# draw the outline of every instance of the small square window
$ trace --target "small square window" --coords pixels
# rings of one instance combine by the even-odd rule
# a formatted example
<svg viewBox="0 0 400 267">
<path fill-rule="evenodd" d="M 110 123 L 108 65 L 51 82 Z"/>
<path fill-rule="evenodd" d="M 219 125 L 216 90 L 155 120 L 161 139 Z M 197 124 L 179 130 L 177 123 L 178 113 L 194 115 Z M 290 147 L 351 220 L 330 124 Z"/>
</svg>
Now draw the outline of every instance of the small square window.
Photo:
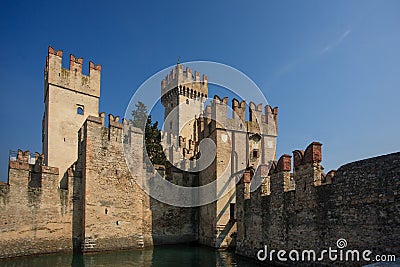
<svg viewBox="0 0 400 267">
<path fill-rule="evenodd" d="M 80 115 L 84 115 L 84 106 L 80 105 L 77 105 L 77 114 Z"/>
<path fill-rule="evenodd" d="M 258 158 L 259 157 L 259 153 L 258 149 L 254 149 L 252 152 L 252 157 L 254 158 Z"/>
</svg>

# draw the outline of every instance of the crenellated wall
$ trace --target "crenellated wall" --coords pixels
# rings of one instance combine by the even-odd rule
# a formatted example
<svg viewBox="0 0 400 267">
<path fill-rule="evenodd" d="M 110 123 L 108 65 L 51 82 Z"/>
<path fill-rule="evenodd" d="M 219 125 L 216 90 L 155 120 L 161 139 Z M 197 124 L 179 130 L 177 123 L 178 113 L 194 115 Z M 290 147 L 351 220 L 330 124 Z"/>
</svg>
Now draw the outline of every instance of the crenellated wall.
<svg viewBox="0 0 400 267">
<path fill-rule="evenodd" d="M 63 68 L 62 63 L 63 51 L 61 50 L 56 51 L 53 47 L 49 46 L 48 49 L 48 54 L 46 58 L 46 63 L 44 73 L 46 83 L 51 84 L 81 93 L 94 96 L 98 98 L 100 97 L 100 85 L 101 65 L 95 65 L 91 60 L 89 63 L 89 75 L 82 74 L 82 70 L 83 58 L 77 58 L 72 54 L 70 54 L 69 63 L 69 69 Z M 46 85 L 44 95 L 46 96 L 49 91 Z"/>
<path fill-rule="evenodd" d="M 72 228 L 72 201 L 70 192 L 67 190 L 69 181 L 64 188 L 59 185 L 58 168 L 43 165 L 43 155 L 35 153 L 35 164 L 31 164 L 30 155 L 29 151 L 18 150 L 18 154 L 16 158 L 10 159 L 9 164 L 9 172 L 8 183 L 0 183 L 0 258 L 14 257 L 19 256 L 67 251 L 72 249 L 72 238 L 71 234 Z"/>
<path fill-rule="evenodd" d="M 152 198 L 139 187 L 140 181 L 144 179 L 151 179 L 153 174 L 146 167 L 143 161 L 143 134 L 141 129 L 132 126 L 132 122 L 125 120 L 121 123 L 120 118 L 111 114 L 108 115 L 108 125 L 105 127 L 105 113 L 100 113 L 97 117 L 89 116 L 78 133 L 79 138 L 78 147 L 78 160 L 69 170 L 70 180 L 75 181 L 74 193 L 73 234 L 75 250 L 84 252 L 138 248 L 146 247 L 155 244 L 169 244 L 195 241 L 197 237 L 196 219 L 197 215 L 195 209 L 175 207 L 160 202 Z M 197 181 L 197 176 L 175 171 L 171 173 L 167 173 L 165 178 L 170 180 L 185 181 L 189 184 Z M 132 156 L 125 158 L 123 149 Z M 132 169 L 130 173 L 127 161 Z"/>
<path fill-rule="evenodd" d="M 244 131 L 268 135 L 273 136 L 277 136 L 277 124 L 278 109 L 277 107 L 273 108 L 267 104 L 264 108 L 264 112 L 262 112 L 262 104 L 257 105 L 252 102 L 250 102 L 248 106 L 244 100 L 240 102 L 234 98 L 231 102 L 231 106 L 229 106 L 228 101 L 229 101 L 228 97 L 221 98 L 217 95 L 215 95 L 211 104 L 206 106 L 200 116 L 204 122 L 199 123 L 199 133 L 206 136 L 216 128 L 224 128 L 229 130 Z M 246 120 L 246 112 L 249 112 L 249 121 Z M 214 121 L 216 123 L 210 125 Z M 206 126 L 210 126 L 208 130 Z M 203 130 L 206 134 L 202 134 Z"/>
<path fill-rule="evenodd" d="M 400 241 L 396 237 L 400 235 L 398 211 L 400 180 L 400 152 L 355 162 L 342 166 L 336 171 L 331 171 L 325 174 L 321 165 L 322 156 L 320 143 L 314 142 L 308 146 L 305 151 L 297 150 L 293 151 L 294 169 L 291 175 L 291 155 L 283 155 L 278 162 L 274 163 L 264 181 L 271 188 L 263 191 L 262 187 L 250 194 L 249 187 L 250 179 L 243 178 L 238 184 L 236 189 L 237 211 L 237 242 L 236 253 L 256 259 L 256 253 L 266 245 L 269 250 L 284 250 L 288 251 L 295 249 L 299 251 L 312 249 L 319 252 L 330 247 L 336 248 L 336 241 L 341 238 L 347 239 L 347 249 L 370 250 L 376 255 L 381 253 L 400 255 Z M 297 262 L 296 265 L 306 265 L 310 262 Z M 291 262 L 278 262 L 275 256 L 275 262 L 284 265 Z M 328 265 L 333 264 L 325 260 Z"/>
</svg>

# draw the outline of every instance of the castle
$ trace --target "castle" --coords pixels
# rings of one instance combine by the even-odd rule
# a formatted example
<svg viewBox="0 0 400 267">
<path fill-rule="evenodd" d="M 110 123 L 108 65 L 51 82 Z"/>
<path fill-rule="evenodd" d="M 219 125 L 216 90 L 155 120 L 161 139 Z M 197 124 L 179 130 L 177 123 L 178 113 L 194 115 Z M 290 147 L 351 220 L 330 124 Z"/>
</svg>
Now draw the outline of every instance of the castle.
<svg viewBox="0 0 400 267">
<path fill-rule="evenodd" d="M 210 105 L 204 108 L 208 93 L 208 78 L 178 63 L 161 83 L 161 101 L 164 107 L 165 128 L 163 134 L 169 163 L 165 166 L 157 166 L 158 172 L 147 169 L 143 155 L 143 132 L 128 120 L 109 114 L 107 122 L 105 113 L 99 112 L 101 66 L 90 62 L 88 76 L 82 74 L 83 59 L 71 55 L 69 70 L 62 67 L 62 52 L 49 47 L 45 68 L 43 132 L 43 154 L 20 150 L 10 158 L 8 183 L 0 183 L 0 258 L 66 251 L 83 252 L 140 248 L 161 244 L 194 242 L 217 248 L 235 247 L 238 254 L 255 258 L 255 251 L 267 243 L 277 249 L 310 246 L 317 248 L 330 244 L 340 237 L 347 238 L 358 248 L 368 247 L 376 250 L 399 254 L 399 196 L 400 152 L 343 166 L 337 172 L 331 171 L 325 174 L 320 163 L 322 159 L 321 144 L 314 141 L 305 151 L 294 150 L 294 172 L 291 173 L 291 156 L 284 155 L 275 161 L 278 108 L 249 103 L 249 120 L 246 122 L 246 102 L 232 99 L 233 117 L 228 116 L 228 99 L 215 96 Z M 153 177 L 160 172 L 165 180 L 187 187 L 196 187 L 219 181 L 219 177 L 238 177 L 239 183 L 213 202 L 193 207 L 179 207 L 167 204 L 151 197 L 142 190 L 137 181 Z M 201 142 L 207 138 L 215 143 L 215 158 L 202 167 Z M 124 146 L 130 148 L 132 172 L 124 159 Z M 250 183 L 257 178 L 263 185 L 251 193 Z M 214 193 L 219 194 L 218 184 Z"/>
</svg>

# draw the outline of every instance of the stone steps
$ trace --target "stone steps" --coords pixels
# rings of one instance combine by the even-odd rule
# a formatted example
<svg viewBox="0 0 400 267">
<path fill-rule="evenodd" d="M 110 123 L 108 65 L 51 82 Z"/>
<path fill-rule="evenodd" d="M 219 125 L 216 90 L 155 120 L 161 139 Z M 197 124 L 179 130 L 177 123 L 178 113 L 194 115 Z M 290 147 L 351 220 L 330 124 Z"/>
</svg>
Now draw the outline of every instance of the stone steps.
<svg viewBox="0 0 400 267">
<path fill-rule="evenodd" d="M 96 245 L 96 240 L 93 238 L 89 236 L 90 237 L 85 237 L 85 239 L 82 245 L 82 249 L 83 251 L 88 250 L 94 249 Z"/>
<path fill-rule="evenodd" d="M 144 248 L 144 239 L 142 234 L 137 234 L 139 235 L 136 235 L 137 242 L 137 246 L 140 248 Z"/>
</svg>

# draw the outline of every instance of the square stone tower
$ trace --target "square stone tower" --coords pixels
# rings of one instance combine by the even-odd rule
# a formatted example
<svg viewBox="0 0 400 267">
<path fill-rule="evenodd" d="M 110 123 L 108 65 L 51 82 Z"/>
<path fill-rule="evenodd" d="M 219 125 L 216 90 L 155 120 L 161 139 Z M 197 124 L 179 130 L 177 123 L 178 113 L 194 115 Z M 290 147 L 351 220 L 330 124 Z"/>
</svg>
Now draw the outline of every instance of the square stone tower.
<svg viewBox="0 0 400 267">
<path fill-rule="evenodd" d="M 89 65 L 89 76 L 82 75 L 82 67 L 83 59 L 70 54 L 70 66 L 69 70 L 62 67 L 62 50 L 57 51 L 49 46 L 44 73 L 44 97 L 45 109 L 42 124 L 42 135 L 43 153 L 45 157 L 44 162 L 46 165 L 58 167 L 61 178 L 67 169 L 77 160 L 78 139 L 76 135 L 86 119 L 89 115 L 98 116 L 98 110 L 100 94 L 100 85 L 101 65 L 96 65 L 91 61 Z"/>
</svg>

